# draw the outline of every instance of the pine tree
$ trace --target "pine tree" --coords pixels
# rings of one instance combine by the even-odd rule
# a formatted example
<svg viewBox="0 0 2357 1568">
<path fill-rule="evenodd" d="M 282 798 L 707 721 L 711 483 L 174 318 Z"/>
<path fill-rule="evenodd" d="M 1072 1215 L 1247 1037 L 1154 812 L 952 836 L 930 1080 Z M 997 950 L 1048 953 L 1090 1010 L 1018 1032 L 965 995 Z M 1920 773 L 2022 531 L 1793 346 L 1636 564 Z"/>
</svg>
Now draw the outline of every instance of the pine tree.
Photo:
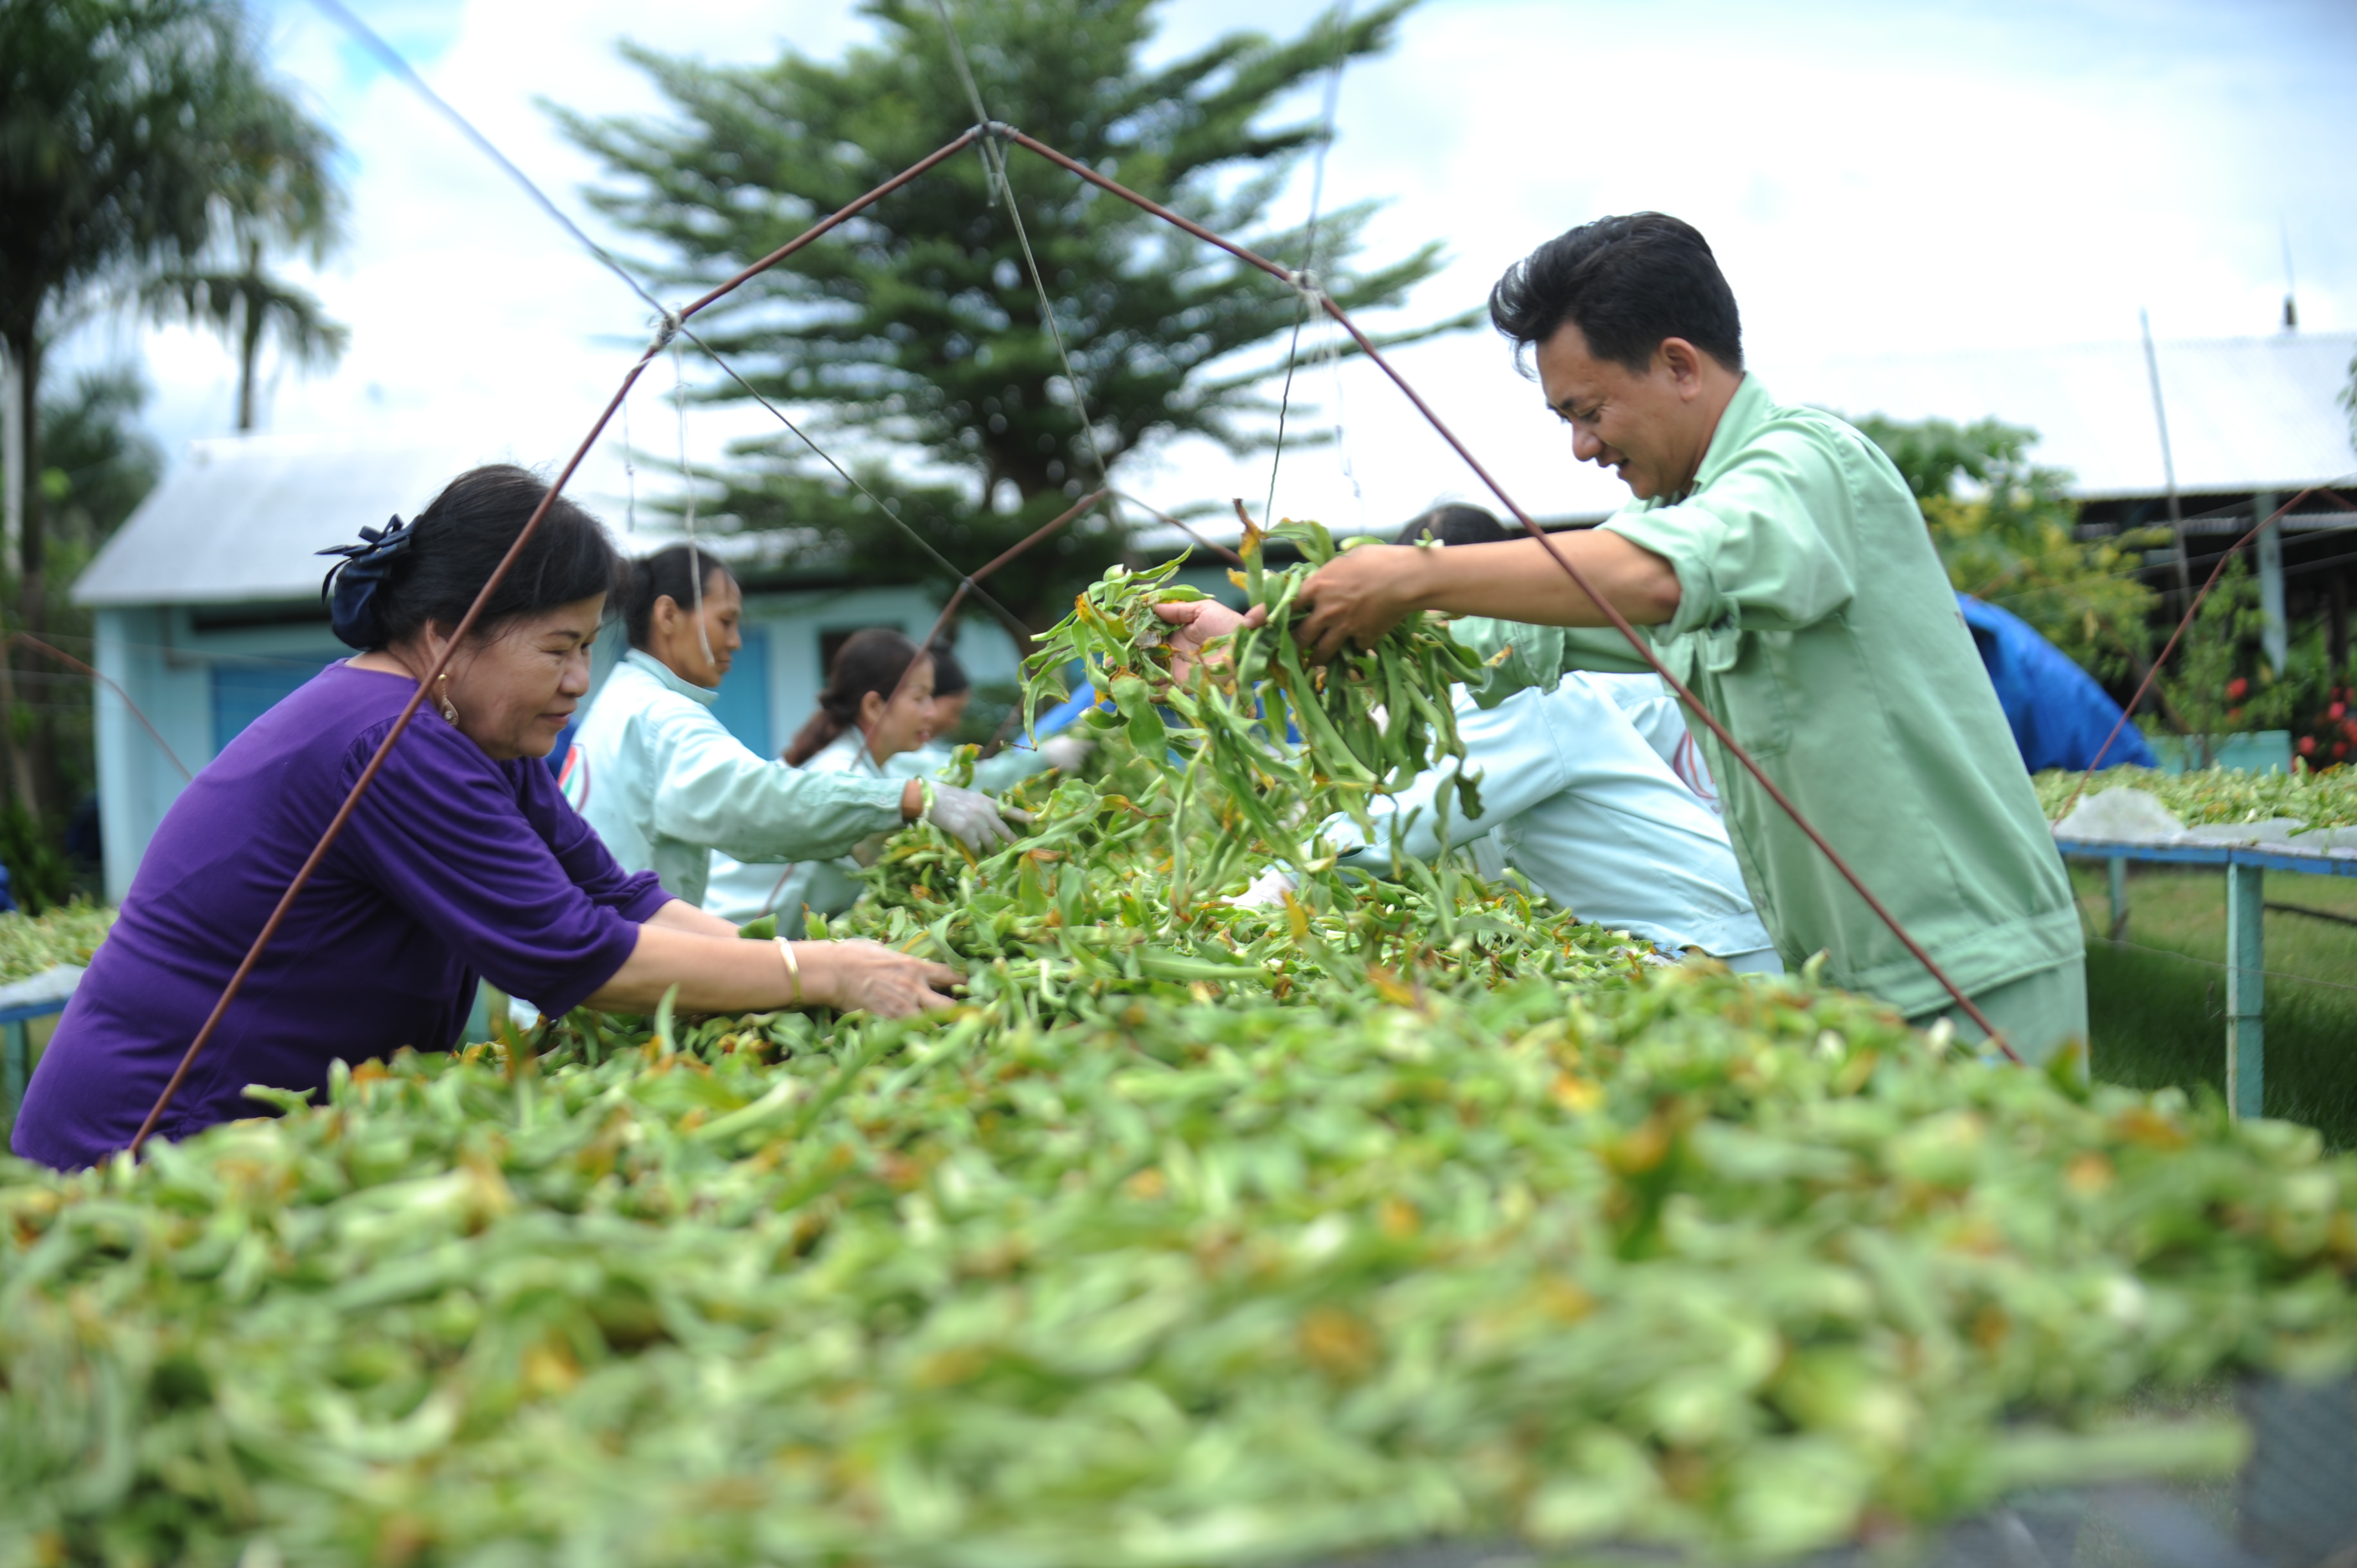
<svg viewBox="0 0 2357 1568">
<path fill-rule="evenodd" d="M 813 412 L 813 435 L 861 455 L 861 478 L 963 569 L 978 565 L 1071 504 L 1099 475 L 1017 242 L 974 153 L 944 165 L 698 318 L 697 330 L 771 400 Z M 880 39 L 829 64 L 789 53 L 771 66 L 726 69 L 630 48 L 675 111 L 656 120 L 559 114 L 569 134 L 607 162 L 613 178 L 591 199 L 654 248 L 665 285 L 683 293 L 726 275 L 957 135 L 974 122 L 937 13 L 922 0 L 868 0 Z M 953 0 L 949 7 L 988 112 L 1177 210 L 1296 268 L 1310 261 L 1306 228 L 1271 216 L 1286 176 L 1322 134 L 1315 119 L 1267 124 L 1279 101 L 1342 61 L 1389 48 L 1408 0 L 1329 15 L 1290 42 L 1240 32 L 1157 70 L 1140 64 L 1154 30 L 1157 0 Z M 1291 331 L 1301 305 L 1293 292 L 1018 148 L 1006 151 L 1006 168 L 1086 402 L 1096 447 L 1114 476 L 1150 440 L 1198 434 L 1241 452 L 1268 444 L 1267 357 L 1250 352 Z M 797 554 L 837 561 L 854 578 L 904 581 L 929 567 L 902 535 L 782 431 L 737 452 L 719 507 L 747 528 L 791 529 Z M 1394 306 L 1440 264 L 1437 243 L 1362 271 L 1352 265 L 1372 203 L 1329 212 L 1318 226 L 1315 269 L 1325 288 L 1354 313 Z M 1120 553 L 1122 527 L 1102 515 L 1002 572 L 992 591 L 1036 627 L 1056 618 L 1075 584 Z M 705 394 L 723 400 L 742 392 L 716 379 Z"/>
</svg>

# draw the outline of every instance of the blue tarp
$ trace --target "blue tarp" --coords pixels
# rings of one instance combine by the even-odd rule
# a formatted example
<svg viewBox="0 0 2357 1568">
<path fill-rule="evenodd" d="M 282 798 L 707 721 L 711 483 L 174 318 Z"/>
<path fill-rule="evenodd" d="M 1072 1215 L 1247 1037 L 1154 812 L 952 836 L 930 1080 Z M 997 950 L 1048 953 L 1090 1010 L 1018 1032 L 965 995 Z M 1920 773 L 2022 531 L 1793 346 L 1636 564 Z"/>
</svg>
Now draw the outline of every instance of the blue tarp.
<svg viewBox="0 0 2357 1568">
<path fill-rule="evenodd" d="M 1959 593 L 1959 609 L 1973 634 L 2027 767 L 2033 772 L 2053 768 L 2079 770 L 2087 768 L 2120 720 L 2121 709 L 2094 679 L 2017 616 Z M 2159 766 L 2157 757 L 2134 723 L 2124 725 L 2103 755 L 2103 766 Z"/>
</svg>

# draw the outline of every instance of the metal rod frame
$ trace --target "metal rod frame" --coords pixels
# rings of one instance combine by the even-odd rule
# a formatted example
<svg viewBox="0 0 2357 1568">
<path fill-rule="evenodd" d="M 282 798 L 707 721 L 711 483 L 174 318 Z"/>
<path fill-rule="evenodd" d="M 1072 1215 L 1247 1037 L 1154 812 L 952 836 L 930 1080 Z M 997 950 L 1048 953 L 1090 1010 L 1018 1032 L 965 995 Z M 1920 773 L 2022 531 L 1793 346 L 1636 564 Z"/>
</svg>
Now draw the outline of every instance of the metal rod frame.
<svg viewBox="0 0 2357 1568">
<path fill-rule="evenodd" d="M 1978 1007 L 1910 934 L 1809 820 L 1680 678 L 1671 671 L 1624 615 L 1594 589 L 1583 572 L 1512 497 L 1349 316 L 1321 289 L 1309 295 L 1351 338 L 1565 573 L 1576 587 L 1600 609 L 1651 669 L 1663 679 L 1813 844 L 1915 959 L 1933 976 L 1965 1015 L 2012 1061 L 2021 1060 Z M 986 128 L 1096 186 L 1130 202 L 1298 290 L 1306 286 L 1296 274 L 1146 198 L 1015 128 L 995 123 Z"/>
<path fill-rule="evenodd" d="M 985 137 L 1008 141 L 1301 292 L 1345 331 L 1590 601 L 1761 787 L 1975 1024 L 2010 1060 L 2020 1060 L 1998 1031 L 1684 682 L 1667 668 L 1629 619 L 1593 589 L 1585 575 L 1503 488 L 1340 306 L 1293 272 L 1134 191 L 1012 126 L 995 121 L 976 125 L 719 284 L 666 319 L 662 332 L 640 355 L 460 620 L 442 655 L 425 674 L 269 916 L 127 1148 L 135 1159 L 162 1119 L 295 903 L 328 854 L 447 663 L 645 370 L 683 322 Z M 975 580 L 1103 497 L 1100 492 L 968 580 Z"/>
<path fill-rule="evenodd" d="M 571 455 L 456 628 L 441 657 L 426 672 L 275 906 L 138 1129 L 126 1152 L 135 1159 L 163 1117 L 288 913 L 338 838 L 433 686 L 537 531 L 561 492 L 597 441 L 644 370 L 662 350 L 676 326 L 845 222 L 862 211 L 973 145 L 984 132 L 976 126 L 798 235 L 703 295 L 667 320 L 665 330 L 642 350 L 588 432 Z"/>
</svg>

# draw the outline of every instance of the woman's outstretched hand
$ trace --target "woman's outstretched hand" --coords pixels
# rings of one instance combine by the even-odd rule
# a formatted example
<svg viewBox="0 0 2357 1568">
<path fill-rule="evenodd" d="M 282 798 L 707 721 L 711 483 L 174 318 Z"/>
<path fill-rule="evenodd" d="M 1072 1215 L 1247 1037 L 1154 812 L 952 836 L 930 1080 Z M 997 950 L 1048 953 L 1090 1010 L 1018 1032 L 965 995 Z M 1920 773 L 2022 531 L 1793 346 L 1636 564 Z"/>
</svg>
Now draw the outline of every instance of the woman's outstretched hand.
<svg viewBox="0 0 2357 1568">
<path fill-rule="evenodd" d="M 866 939 L 796 942 L 793 948 L 802 966 L 803 1001 L 845 1011 L 865 1011 L 884 1018 L 899 1018 L 954 1006 L 954 1000 L 942 993 L 962 980 L 958 972 L 946 965 L 923 960 Z"/>
</svg>

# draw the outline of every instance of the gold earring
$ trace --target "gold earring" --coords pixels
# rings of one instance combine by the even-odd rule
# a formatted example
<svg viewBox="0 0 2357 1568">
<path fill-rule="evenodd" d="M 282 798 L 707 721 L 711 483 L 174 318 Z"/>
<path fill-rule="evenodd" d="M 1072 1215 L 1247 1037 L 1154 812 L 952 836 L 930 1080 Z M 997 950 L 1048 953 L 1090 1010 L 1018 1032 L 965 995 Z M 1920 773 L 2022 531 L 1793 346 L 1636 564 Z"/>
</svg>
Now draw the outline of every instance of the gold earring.
<svg viewBox="0 0 2357 1568">
<path fill-rule="evenodd" d="M 447 682 L 449 678 L 448 671 L 445 669 L 439 677 L 442 690 L 439 701 L 439 709 L 443 717 L 455 727 L 459 722 L 459 715 L 448 694 Z"/>
</svg>

